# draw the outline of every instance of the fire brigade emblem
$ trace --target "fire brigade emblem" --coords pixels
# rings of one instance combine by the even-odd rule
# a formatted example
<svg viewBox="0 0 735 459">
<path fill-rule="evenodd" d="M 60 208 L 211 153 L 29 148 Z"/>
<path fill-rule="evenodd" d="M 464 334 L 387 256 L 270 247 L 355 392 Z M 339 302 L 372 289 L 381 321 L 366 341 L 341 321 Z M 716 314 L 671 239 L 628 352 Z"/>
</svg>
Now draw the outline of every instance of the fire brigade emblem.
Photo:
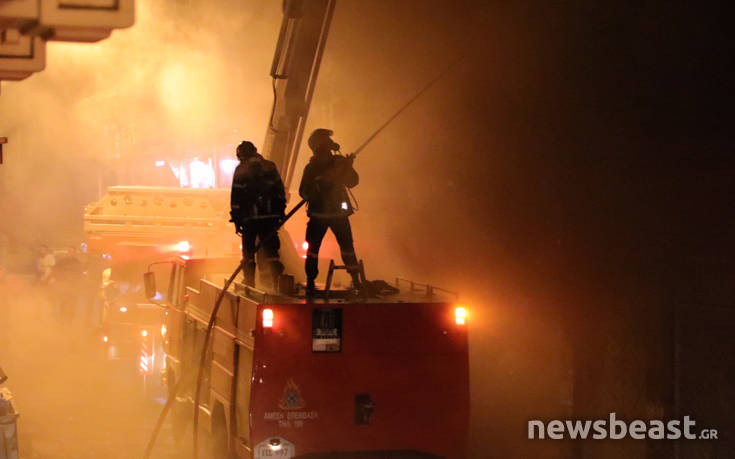
<svg viewBox="0 0 735 459">
<path fill-rule="evenodd" d="M 289 379 L 284 388 L 283 393 L 278 405 L 282 410 L 295 410 L 304 408 L 306 404 L 302 396 L 299 388 L 292 379 Z"/>
</svg>

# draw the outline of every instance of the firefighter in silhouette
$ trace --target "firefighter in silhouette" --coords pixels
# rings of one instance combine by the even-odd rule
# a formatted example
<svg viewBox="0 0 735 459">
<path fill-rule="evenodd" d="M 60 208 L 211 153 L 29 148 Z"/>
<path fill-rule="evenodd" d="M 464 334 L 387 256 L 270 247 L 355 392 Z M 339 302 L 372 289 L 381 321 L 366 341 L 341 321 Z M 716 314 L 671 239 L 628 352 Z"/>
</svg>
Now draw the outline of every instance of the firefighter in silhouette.
<svg viewBox="0 0 735 459">
<path fill-rule="evenodd" d="M 314 283 L 318 273 L 318 253 L 327 229 L 331 229 L 335 236 L 339 245 L 343 261 L 352 278 L 354 288 L 360 288 L 358 260 L 355 253 L 349 216 L 353 213 L 353 208 L 346 189 L 358 185 L 359 177 L 353 166 L 353 157 L 346 157 L 332 153 L 341 147 L 331 139 L 333 132 L 327 129 L 317 129 L 309 137 L 308 144 L 314 155 L 305 168 L 299 190 L 300 196 L 308 202 L 308 212 L 309 219 L 306 231 L 306 240 L 308 247 L 305 268 L 307 279 L 307 296 L 313 296 L 315 291 Z"/>
<path fill-rule="evenodd" d="M 255 276 L 255 251 L 257 243 L 261 244 L 265 257 L 259 257 L 259 261 L 268 265 L 274 288 L 284 268 L 279 259 L 280 241 L 276 232 L 280 219 L 283 218 L 286 202 L 284 186 L 275 164 L 261 156 L 254 145 L 248 141 L 243 141 L 236 150 L 240 163 L 234 171 L 231 194 L 231 220 L 235 225 L 237 234 L 242 235 L 243 269 L 245 283 L 250 286 L 254 286 Z"/>
</svg>

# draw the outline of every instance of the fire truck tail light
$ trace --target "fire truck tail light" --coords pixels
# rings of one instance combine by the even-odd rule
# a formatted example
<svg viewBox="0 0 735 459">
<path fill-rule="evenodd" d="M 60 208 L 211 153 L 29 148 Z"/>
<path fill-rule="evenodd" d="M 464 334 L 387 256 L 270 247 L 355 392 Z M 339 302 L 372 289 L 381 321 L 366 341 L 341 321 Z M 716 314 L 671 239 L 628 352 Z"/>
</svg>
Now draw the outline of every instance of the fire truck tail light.
<svg viewBox="0 0 735 459">
<path fill-rule="evenodd" d="M 262 315 L 263 323 L 263 327 L 266 328 L 271 328 L 273 327 L 274 319 L 274 314 L 272 309 L 264 309 Z"/>
<path fill-rule="evenodd" d="M 465 307 L 463 306 L 459 306 L 455 308 L 455 323 L 458 325 L 465 325 L 466 323 L 467 315 L 467 311 Z"/>
</svg>

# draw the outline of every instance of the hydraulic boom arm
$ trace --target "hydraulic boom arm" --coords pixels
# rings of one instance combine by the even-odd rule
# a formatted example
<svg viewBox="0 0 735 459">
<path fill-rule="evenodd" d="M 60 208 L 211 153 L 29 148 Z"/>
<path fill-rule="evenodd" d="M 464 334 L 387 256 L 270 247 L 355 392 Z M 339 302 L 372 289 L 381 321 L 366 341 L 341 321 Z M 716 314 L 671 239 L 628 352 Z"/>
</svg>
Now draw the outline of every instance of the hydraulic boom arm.
<svg viewBox="0 0 735 459">
<path fill-rule="evenodd" d="M 284 0 L 283 7 L 284 15 L 270 74 L 273 79 L 274 103 L 262 150 L 265 156 L 275 162 L 280 172 L 287 191 L 293 178 L 294 169 L 320 66 L 335 5 L 337 0 Z"/>
</svg>

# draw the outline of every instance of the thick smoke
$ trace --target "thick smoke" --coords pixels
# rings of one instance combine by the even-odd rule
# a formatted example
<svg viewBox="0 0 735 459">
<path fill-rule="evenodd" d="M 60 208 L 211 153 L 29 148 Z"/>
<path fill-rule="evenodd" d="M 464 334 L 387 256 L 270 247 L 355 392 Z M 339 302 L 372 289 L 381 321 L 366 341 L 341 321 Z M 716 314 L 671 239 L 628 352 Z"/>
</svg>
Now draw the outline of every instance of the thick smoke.
<svg viewBox="0 0 735 459">
<path fill-rule="evenodd" d="M 49 43 L 47 69 L 19 83 L 5 82 L 0 100 L 0 126 L 10 142 L 6 147 L 6 162 L 1 169 L 2 215 L 14 215 L 13 219 L 3 218 L 1 229 L 25 246 L 43 241 L 56 245 L 81 241 L 81 213 L 84 205 L 99 198 L 107 185 L 137 184 L 168 185 L 154 177 L 142 177 L 142 169 L 158 159 L 174 160 L 196 156 L 232 156 L 233 146 L 244 137 L 262 143 L 271 101 L 268 72 L 280 20 L 280 7 L 266 2 L 213 2 L 163 2 L 141 1 L 137 3 L 137 23 L 129 30 L 115 31 L 109 39 L 95 44 Z"/>
<path fill-rule="evenodd" d="M 352 219 L 358 255 L 365 260 L 369 278 L 406 277 L 459 291 L 471 311 L 472 457 L 672 457 L 672 445 L 631 442 L 584 444 L 532 442 L 525 439 L 527 419 L 600 418 L 614 410 L 627 419 L 674 417 L 672 304 L 694 303 L 711 294 L 708 304 L 732 303 L 731 288 L 718 297 L 707 281 L 732 274 L 733 244 L 728 200 L 733 188 L 727 95 L 732 93 L 723 21 L 690 7 L 595 5 L 585 1 L 558 4 L 431 0 L 377 1 L 339 0 L 306 130 L 330 127 L 346 153 L 355 148 L 431 79 L 462 55 L 449 73 L 383 132 L 355 161 L 362 181 L 355 191 L 361 209 Z M 4 83 L 0 103 L 0 134 L 11 138 L 0 174 L 0 231 L 8 233 L 17 251 L 43 240 L 58 243 L 80 239 L 82 205 L 97 198 L 100 187 L 140 180 L 136 164 L 200 153 L 227 155 L 243 137 L 261 145 L 272 98 L 268 74 L 281 16 L 280 2 L 156 2 L 140 1 L 137 25 L 97 45 L 50 45 L 48 70 L 20 83 Z M 717 397 L 693 406 L 707 423 L 725 430 L 735 417 L 716 401 L 732 400 L 732 392 L 720 387 Z M 728 370 L 713 365 L 702 370 L 723 377 Z M 732 336 L 710 345 L 732 350 Z M 298 169 L 308 160 L 308 150 L 302 146 Z"/>
</svg>

